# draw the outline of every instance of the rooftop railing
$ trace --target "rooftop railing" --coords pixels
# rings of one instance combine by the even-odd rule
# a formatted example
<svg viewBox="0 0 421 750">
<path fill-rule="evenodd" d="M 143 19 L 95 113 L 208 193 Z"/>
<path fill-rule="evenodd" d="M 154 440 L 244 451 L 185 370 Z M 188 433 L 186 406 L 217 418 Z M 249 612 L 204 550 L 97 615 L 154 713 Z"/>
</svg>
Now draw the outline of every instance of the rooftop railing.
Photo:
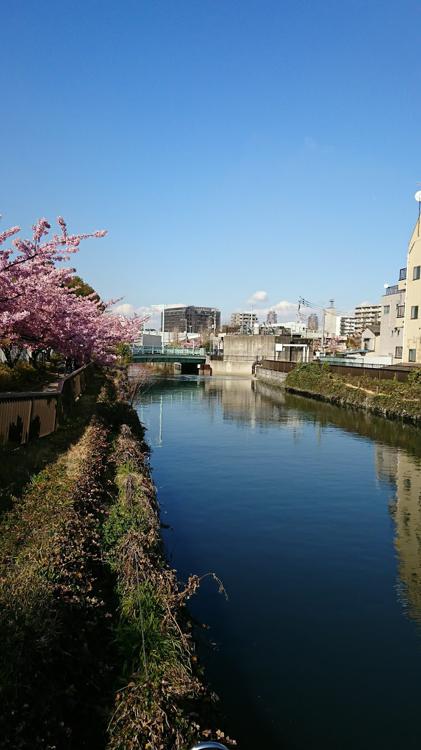
<svg viewBox="0 0 421 750">
<path fill-rule="evenodd" d="M 390 295 L 398 293 L 399 289 L 399 287 L 397 283 L 396 285 L 394 285 L 386 287 L 385 295 Z"/>
</svg>

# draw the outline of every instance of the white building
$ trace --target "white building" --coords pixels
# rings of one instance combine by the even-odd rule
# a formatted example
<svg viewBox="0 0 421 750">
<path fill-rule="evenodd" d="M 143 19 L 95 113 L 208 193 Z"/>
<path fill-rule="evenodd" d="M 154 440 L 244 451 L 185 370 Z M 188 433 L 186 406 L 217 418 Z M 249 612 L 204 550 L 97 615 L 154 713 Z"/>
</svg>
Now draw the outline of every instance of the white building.
<svg viewBox="0 0 421 750">
<path fill-rule="evenodd" d="M 231 315 L 231 327 L 237 327 L 244 331 L 252 331 L 254 327 L 258 322 L 258 318 L 256 314 L 252 312 L 236 312 Z"/>
</svg>

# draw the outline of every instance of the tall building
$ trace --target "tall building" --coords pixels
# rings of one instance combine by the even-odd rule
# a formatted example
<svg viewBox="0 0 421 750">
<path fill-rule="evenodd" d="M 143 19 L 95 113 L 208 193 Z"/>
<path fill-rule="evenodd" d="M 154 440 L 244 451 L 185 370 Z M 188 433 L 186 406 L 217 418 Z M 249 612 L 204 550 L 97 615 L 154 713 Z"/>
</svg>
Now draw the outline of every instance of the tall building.
<svg viewBox="0 0 421 750">
<path fill-rule="evenodd" d="M 419 215 L 409 242 L 407 253 L 407 266 L 400 269 L 398 283 L 386 287 L 382 300 L 381 310 L 379 352 L 383 356 L 391 357 L 392 363 L 412 363 L 421 364 L 421 223 Z"/>
<path fill-rule="evenodd" d="M 172 332 L 177 331 L 191 333 L 202 333 L 206 331 L 219 331 L 220 327 L 220 319 L 221 315 L 219 310 L 215 308 L 192 306 L 180 307 L 165 308 L 164 312 L 161 316 L 161 329 L 168 332 Z"/>
<path fill-rule="evenodd" d="M 330 337 L 334 337 L 339 335 L 340 331 L 340 318 L 335 308 L 333 299 L 331 299 L 329 307 L 323 311 L 324 321 L 324 330 L 325 336 Z"/>
<path fill-rule="evenodd" d="M 266 321 L 268 325 L 278 324 L 277 323 L 277 314 L 275 310 L 269 310 Z"/>
<path fill-rule="evenodd" d="M 307 328 L 312 331 L 317 331 L 319 328 L 319 321 L 317 313 L 313 313 L 308 316 L 307 324 Z"/>
<path fill-rule="evenodd" d="M 238 328 L 243 332 L 248 332 L 253 330 L 254 325 L 258 323 L 258 318 L 256 314 L 251 312 L 236 312 L 231 315 L 231 326 Z"/>
<path fill-rule="evenodd" d="M 411 363 L 421 363 L 421 225 L 420 215 L 408 244 L 406 276 L 406 296 L 404 310 L 404 330 L 403 353 L 403 361 Z"/>
<path fill-rule="evenodd" d="M 355 316 L 340 316 L 340 336 L 352 336 L 355 332 Z"/>
<path fill-rule="evenodd" d="M 367 303 L 355 307 L 355 333 L 361 334 L 363 330 L 373 324 L 380 322 L 381 307 L 378 303 L 377 305 Z"/>
</svg>

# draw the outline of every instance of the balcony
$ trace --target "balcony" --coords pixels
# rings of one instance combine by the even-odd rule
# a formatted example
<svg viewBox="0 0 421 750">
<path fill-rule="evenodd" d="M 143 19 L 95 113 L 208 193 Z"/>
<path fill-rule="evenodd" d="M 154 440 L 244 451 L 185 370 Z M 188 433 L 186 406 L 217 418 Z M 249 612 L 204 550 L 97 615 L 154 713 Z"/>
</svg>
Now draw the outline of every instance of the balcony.
<svg viewBox="0 0 421 750">
<path fill-rule="evenodd" d="M 406 280 L 407 276 L 407 271 L 406 266 L 405 268 L 401 268 L 399 274 L 399 281 Z"/>
</svg>

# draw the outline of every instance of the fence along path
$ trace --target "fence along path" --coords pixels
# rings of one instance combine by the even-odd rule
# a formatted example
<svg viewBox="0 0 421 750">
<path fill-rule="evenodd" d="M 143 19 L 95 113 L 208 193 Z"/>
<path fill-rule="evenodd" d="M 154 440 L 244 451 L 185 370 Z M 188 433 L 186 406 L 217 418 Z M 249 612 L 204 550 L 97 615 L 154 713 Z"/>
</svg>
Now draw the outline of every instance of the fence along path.
<svg viewBox="0 0 421 750">
<path fill-rule="evenodd" d="M 73 405 L 84 391 L 86 386 L 87 372 L 89 365 L 85 365 L 59 380 L 55 389 L 47 389 L 43 391 L 25 392 L 8 392 L 0 393 L 0 445 L 12 444 L 17 445 L 24 444 L 33 439 L 45 436 L 54 432 Z"/>
<path fill-rule="evenodd" d="M 375 379 L 382 380 L 396 380 L 402 382 L 406 382 L 410 373 L 415 369 L 419 369 L 419 365 L 414 367 L 401 365 L 375 366 L 344 365 L 330 362 L 325 364 L 333 373 L 337 373 L 338 375 L 365 376 Z M 297 366 L 306 363 L 294 362 L 287 362 L 276 360 L 270 360 L 264 359 L 257 364 L 264 369 L 287 373 L 293 370 Z M 322 363 L 314 361 L 313 363 L 321 366 Z"/>
</svg>

